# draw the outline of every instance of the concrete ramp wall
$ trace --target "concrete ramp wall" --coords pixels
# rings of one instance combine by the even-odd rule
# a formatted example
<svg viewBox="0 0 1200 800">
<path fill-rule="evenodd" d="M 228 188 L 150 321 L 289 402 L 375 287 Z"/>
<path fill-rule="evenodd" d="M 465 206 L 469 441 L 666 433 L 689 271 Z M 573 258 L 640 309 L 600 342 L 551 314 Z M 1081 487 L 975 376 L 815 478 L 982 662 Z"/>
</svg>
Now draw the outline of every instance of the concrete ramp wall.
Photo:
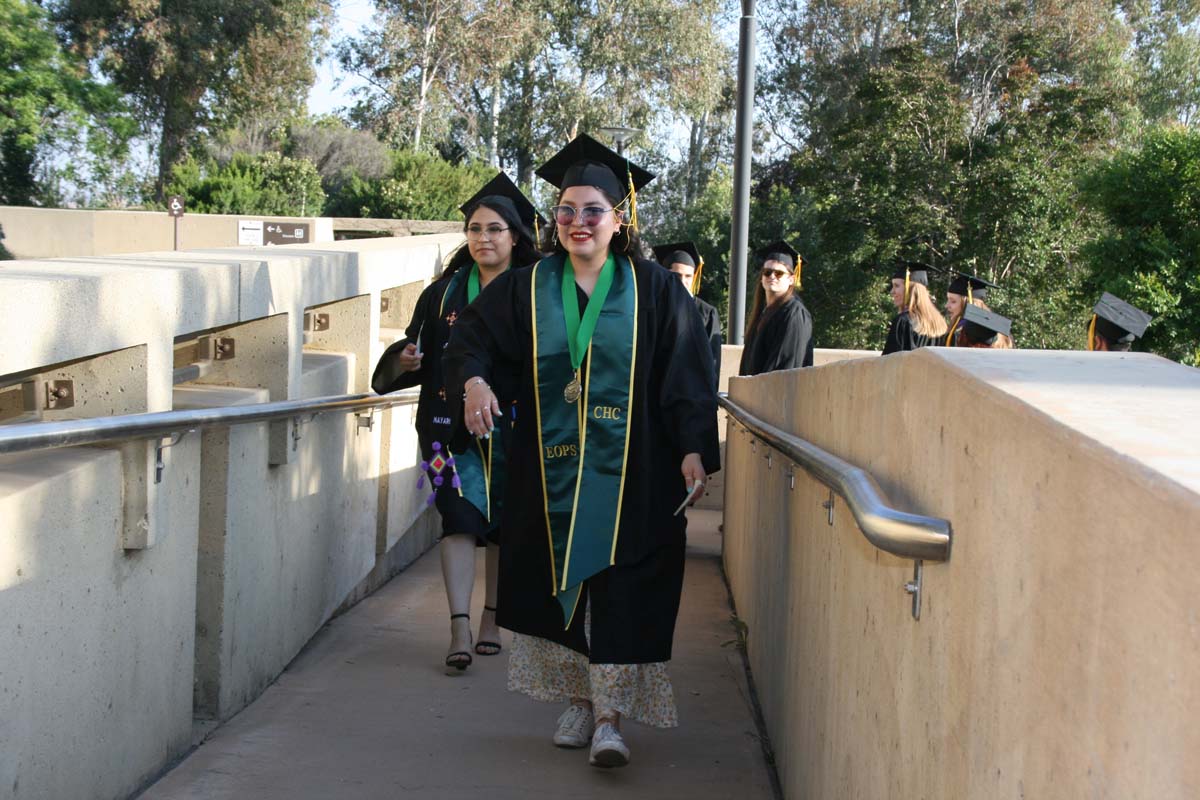
<svg viewBox="0 0 1200 800">
<path fill-rule="evenodd" d="M 430 547 L 436 529 L 415 483 L 418 459 L 411 406 L 364 418 L 339 414 L 189 434 L 163 450 L 159 477 L 154 442 L 0 456 L 0 798 L 126 798 L 191 746 L 198 731 L 239 711 L 272 681 L 330 616 Z M 449 252 L 462 241 L 458 234 L 300 246 L 0 263 L 0 425 L 177 409 L 214 407 L 368 391 L 369 371 Z M 69 404 L 49 393 L 64 381 L 70 384 Z"/>
<path fill-rule="evenodd" d="M 902 510 L 949 518 L 955 530 L 950 562 L 924 564 L 922 618 L 914 620 L 904 584 L 913 578 L 914 563 L 878 551 L 865 540 L 840 497 L 828 511 L 829 491 L 798 469 L 789 489 L 789 464 L 731 425 L 728 435 L 724 558 L 782 780 L 788 798 L 1190 798 L 1200 795 L 1200 727 L 1200 619 L 1196 597 L 1200 570 L 1200 372 L 1149 355 L 930 349 L 730 382 L 732 397 L 753 413 L 869 471 Z"/>
</svg>

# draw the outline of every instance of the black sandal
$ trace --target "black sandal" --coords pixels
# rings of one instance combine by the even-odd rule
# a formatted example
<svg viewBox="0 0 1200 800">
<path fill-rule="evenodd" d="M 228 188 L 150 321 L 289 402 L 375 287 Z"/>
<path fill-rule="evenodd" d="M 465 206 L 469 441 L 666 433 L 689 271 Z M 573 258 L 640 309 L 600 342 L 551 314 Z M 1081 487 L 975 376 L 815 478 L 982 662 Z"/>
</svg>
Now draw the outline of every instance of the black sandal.
<svg viewBox="0 0 1200 800">
<path fill-rule="evenodd" d="M 473 660 L 471 653 L 466 651 L 456 651 L 448 654 L 445 660 L 446 672 L 448 675 L 461 674 L 472 664 Z M 465 613 L 460 614 L 451 614 L 449 619 L 465 618 L 469 620 L 471 615 Z M 450 670 L 457 670 L 457 673 Z"/>
<path fill-rule="evenodd" d="M 480 640 L 475 644 L 474 649 L 475 653 L 484 656 L 493 656 L 499 654 L 502 650 L 502 644 L 499 642 L 495 642 L 484 640 Z M 485 605 L 483 610 L 488 611 L 496 612 L 496 607 L 489 607 Z M 485 650 L 479 648 L 490 648 Z"/>
</svg>

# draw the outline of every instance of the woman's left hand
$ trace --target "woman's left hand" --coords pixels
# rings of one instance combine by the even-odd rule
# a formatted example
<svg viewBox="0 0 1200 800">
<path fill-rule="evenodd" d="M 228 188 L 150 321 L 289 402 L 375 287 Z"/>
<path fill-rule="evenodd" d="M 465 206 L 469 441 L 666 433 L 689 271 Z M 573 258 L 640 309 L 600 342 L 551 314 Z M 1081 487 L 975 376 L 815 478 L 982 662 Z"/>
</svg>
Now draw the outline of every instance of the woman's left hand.
<svg viewBox="0 0 1200 800">
<path fill-rule="evenodd" d="M 688 491 L 691 492 L 696 483 L 704 484 L 707 477 L 699 453 L 689 453 L 684 456 L 681 466 L 681 472 L 684 478 Z M 692 504 L 702 495 L 702 491 L 693 499 Z"/>
</svg>

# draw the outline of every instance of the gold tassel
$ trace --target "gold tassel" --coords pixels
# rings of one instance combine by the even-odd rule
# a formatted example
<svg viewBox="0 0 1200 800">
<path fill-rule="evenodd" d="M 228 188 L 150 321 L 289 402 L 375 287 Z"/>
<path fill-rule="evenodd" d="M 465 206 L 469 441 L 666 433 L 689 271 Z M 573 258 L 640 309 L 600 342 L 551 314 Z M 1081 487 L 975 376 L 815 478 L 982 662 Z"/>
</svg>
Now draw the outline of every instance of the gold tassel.
<svg viewBox="0 0 1200 800">
<path fill-rule="evenodd" d="M 699 256 L 699 263 L 696 269 L 693 277 L 691 289 L 694 296 L 698 294 L 701 284 L 701 277 L 704 264 L 703 256 Z"/>
<path fill-rule="evenodd" d="M 953 346 L 952 341 L 962 317 L 961 313 L 955 317 L 950 327 L 944 346 L 949 347 Z"/>
<path fill-rule="evenodd" d="M 538 223 L 538 216 L 536 212 L 533 219 L 533 223 L 535 235 L 535 242 L 534 240 L 535 249 L 540 250 L 541 248 L 539 224 Z"/>
<path fill-rule="evenodd" d="M 904 293 L 904 306 L 903 311 L 908 311 L 910 303 L 910 278 L 911 270 L 906 266 L 905 276 Z"/>
<path fill-rule="evenodd" d="M 1088 331 L 1088 351 L 1094 351 L 1095 347 L 1095 331 L 1098 315 L 1093 314 Z"/>
<path fill-rule="evenodd" d="M 796 268 L 795 277 L 796 275 L 795 288 L 798 291 L 802 290 L 802 274 L 803 260 L 801 256 L 797 256 Z"/>
<path fill-rule="evenodd" d="M 630 213 L 630 223 L 635 233 L 639 233 L 637 217 L 637 206 L 636 191 L 631 170 L 628 166 L 627 160 L 627 173 L 629 185 Z"/>
</svg>

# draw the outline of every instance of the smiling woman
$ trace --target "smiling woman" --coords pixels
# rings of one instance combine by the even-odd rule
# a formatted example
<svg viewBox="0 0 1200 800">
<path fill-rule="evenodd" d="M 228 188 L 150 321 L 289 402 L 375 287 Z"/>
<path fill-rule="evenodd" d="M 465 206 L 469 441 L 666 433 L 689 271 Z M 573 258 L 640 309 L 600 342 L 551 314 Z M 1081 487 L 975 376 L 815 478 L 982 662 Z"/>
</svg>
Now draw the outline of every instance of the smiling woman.
<svg viewBox="0 0 1200 800">
<path fill-rule="evenodd" d="M 474 653 L 493 656 L 502 648 L 495 620 L 499 528 L 505 470 L 507 414 L 498 416 L 499 425 L 484 444 L 456 431 L 450 398 L 454 384 L 446 382 L 441 356 L 457 319 L 481 291 L 512 266 L 526 266 L 538 258 L 530 231 L 536 217 L 535 209 L 506 175 L 500 173 L 462 206 L 467 244 L 455 252 L 441 278 L 422 293 L 404 339 L 389 346 L 376 368 L 371 386 L 380 394 L 421 385 L 417 422 L 426 480 L 431 484 L 430 502 L 436 504 L 443 521 L 441 560 L 451 619 L 451 643 L 445 662 L 448 674 L 461 674 L 472 662 L 469 614 L 475 573 L 475 546 L 487 544 L 485 603 Z"/>
<path fill-rule="evenodd" d="M 505 272 L 460 318 L 445 357 L 452 384 L 466 389 L 462 420 L 471 433 L 488 435 L 498 404 L 514 400 L 525 413 L 514 431 L 500 555 L 499 625 L 515 631 L 508 687 L 544 701 L 569 702 L 552 740 L 560 747 L 591 747 L 592 765 L 623 766 L 630 756 L 619 729 L 622 717 L 665 728 L 678 724 L 667 668 L 682 585 L 686 519 L 673 513 L 691 489 L 701 491 L 707 475 L 719 467 L 714 380 L 707 339 L 690 295 L 672 273 L 638 256 L 635 192 L 654 177 L 587 136 L 579 137 L 537 171 L 559 189 L 552 253 L 530 269 Z M 520 376 L 513 396 L 487 382 L 504 375 Z"/>
</svg>

